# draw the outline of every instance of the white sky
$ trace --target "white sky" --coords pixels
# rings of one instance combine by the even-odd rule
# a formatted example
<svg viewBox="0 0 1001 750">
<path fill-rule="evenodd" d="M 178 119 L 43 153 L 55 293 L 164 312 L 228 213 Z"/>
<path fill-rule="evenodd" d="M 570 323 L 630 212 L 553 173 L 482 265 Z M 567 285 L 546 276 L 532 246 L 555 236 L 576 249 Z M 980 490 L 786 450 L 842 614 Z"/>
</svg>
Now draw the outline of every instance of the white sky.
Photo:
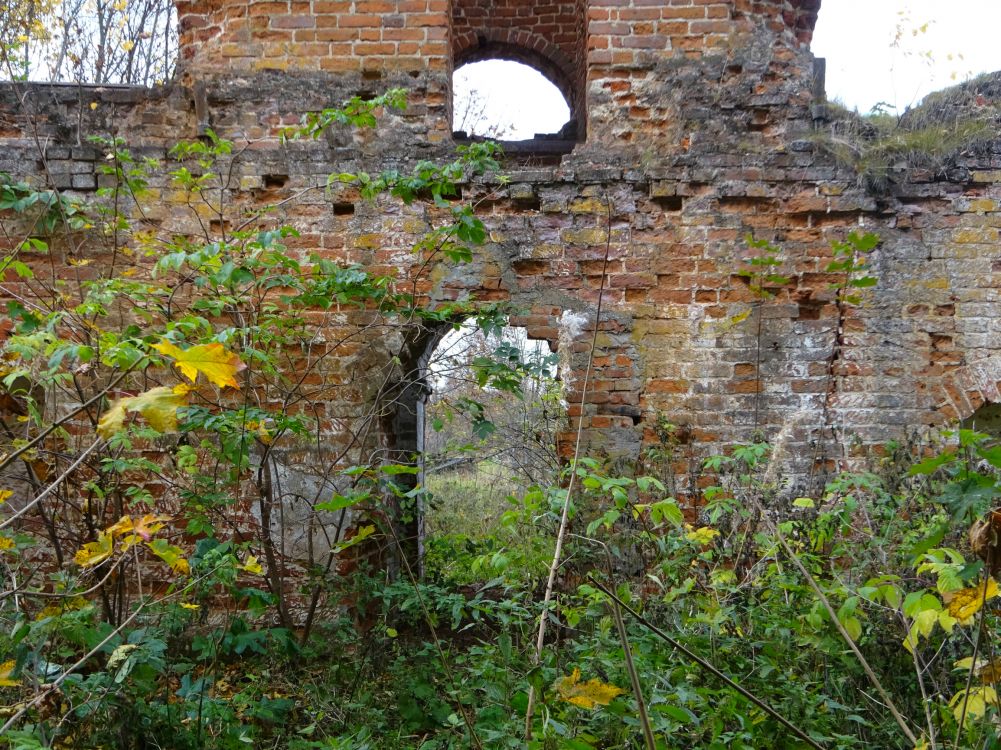
<svg viewBox="0 0 1001 750">
<path fill-rule="evenodd" d="M 464 110 L 464 103 L 471 90 L 479 92 L 482 96 L 470 108 L 474 120 L 477 112 L 483 111 L 483 122 L 509 127 L 509 131 L 496 136 L 508 140 L 530 139 L 537 133 L 557 133 L 569 119 L 569 109 L 560 91 L 540 73 L 529 67 L 515 62 L 499 60 L 488 60 L 462 66 L 453 74 L 454 110 L 457 116 Z M 474 126 L 472 132 L 478 135 L 494 135 Z M 453 123 L 454 129 L 460 129 L 461 123 Z"/>
<path fill-rule="evenodd" d="M 901 111 L 931 92 L 955 84 L 979 73 L 1001 70 L 1001 0 L 823 0 L 812 48 L 816 55 L 827 59 L 827 96 L 865 114 L 882 101 Z M 490 93 L 485 97 L 489 120 L 515 126 L 505 139 L 531 138 L 536 133 L 556 133 L 568 119 L 568 111 L 560 93 L 537 72 L 520 64 L 503 61 L 489 61 L 464 66 L 455 73 L 456 111 L 460 107 L 464 90 L 474 89 Z"/>
<path fill-rule="evenodd" d="M 827 58 L 827 96 L 866 113 L 879 102 L 885 102 L 901 110 L 916 103 L 928 93 L 953 85 L 979 73 L 1001 70 L 1001 0 L 823 0 L 812 48 L 815 55 Z M 898 46 L 893 45 L 899 28 L 902 33 Z"/>
</svg>

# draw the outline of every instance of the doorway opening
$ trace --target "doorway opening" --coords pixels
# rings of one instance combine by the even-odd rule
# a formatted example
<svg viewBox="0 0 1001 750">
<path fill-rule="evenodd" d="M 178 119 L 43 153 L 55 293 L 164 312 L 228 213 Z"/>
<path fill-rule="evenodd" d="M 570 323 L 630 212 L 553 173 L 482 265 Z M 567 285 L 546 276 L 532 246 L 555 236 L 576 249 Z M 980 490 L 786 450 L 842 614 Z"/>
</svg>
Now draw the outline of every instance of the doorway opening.
<svg viewBox="0 0 1001 750">
<path fill-rule="evenodd" d="M 533 488 L 556 485 L 560 468 L 556 436 L 565 428 L 566 410 L 557 370 L 557 357 L 546 341 L 530 339 L 525 328 L 510 326 L 484 327 L 473 318 L 445 333 L 431 351 L 426 370 L 427 394 L 423 408 L 423 448 L 421 473 L 424 489 L 423 550 L 427 568 L 446 575 L 458 572 L 435 570 L 440 561 L 456 564 L 451 552 L 457 544 L 467 553 L 501 559 L 518 542 L 505 527 L 505 518 Z"/>
</svg>

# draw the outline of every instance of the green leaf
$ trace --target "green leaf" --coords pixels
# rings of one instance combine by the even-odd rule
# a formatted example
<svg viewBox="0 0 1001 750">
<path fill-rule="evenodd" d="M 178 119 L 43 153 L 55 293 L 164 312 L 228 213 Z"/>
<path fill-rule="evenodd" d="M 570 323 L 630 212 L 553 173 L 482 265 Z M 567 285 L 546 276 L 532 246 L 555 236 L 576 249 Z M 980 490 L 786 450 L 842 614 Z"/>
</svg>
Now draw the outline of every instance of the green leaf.
<svg viewBox="0 0 1001 750">
<path fill-rule="evenodd" d="M 954 453 L 948 452 L 944 452 L 926 459 L 910 467 L 907 472 L 907 476 L 928 475 L 932 474 L 938 469 L 954 461 L 956 457 Z"/>
<path fill-rule="evenodd" d="M 996 446 L 986 447 L 978 447 L 976 451 L 978 456 L 982 458 L 995 468 L 1001 469 L 1001 445 Z"/>
<path fill-rule="evenodd" d="M 334 512 L 357 505 L 370 497 L 370 493 L 366 492 L 361 492 L 356 494 L 346 495 L 336 494 L 331 500 L 319 503 L 315 506 L 316 510 L 328 512 Z"/>
<path fill-rule="evenodd" d="M 410 465 L 398 464 L 387 464 L 379 467 L 379 471 L 390 476 L 403 475 L 417 475 L 420 471 L 419 467 Z"/>
<path fill-rule="evenodd" d="M 478 419 L 473 422 L 472 429 L 473 435 L 478 439 L 483 440 L 487 438 L 496 431 L 496 427 L 491 421 L 484 419 Z"/>
<path fill-rule="evenodd" d="M 971 472 L 958 480 L 951 482 L 941 494 L 938 499 L 950 512 L 955 521 L 963 523 L 971 522 L 982 515 L 1001 493 L 993 477 Z"/>
</svg>

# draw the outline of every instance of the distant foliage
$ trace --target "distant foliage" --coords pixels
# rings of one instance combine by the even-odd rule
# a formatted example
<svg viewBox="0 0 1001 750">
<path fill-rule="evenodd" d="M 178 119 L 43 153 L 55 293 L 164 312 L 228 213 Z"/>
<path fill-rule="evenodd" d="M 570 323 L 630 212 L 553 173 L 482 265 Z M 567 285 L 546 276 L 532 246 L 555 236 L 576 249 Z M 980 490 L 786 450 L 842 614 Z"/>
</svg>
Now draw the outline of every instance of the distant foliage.
<svg viewBox="0 0 1001 750">
<path fill-rule="evenodd" d="M 172 75 L 178 52 L 177 15 L 173 0 L 18 0 L 0 14 L 0 33 L 12 42 L 0 47 L 0 76 L 16 79 L 104 84 L 128 84 L 148 86 L 166 82 Z"/>
</svg>

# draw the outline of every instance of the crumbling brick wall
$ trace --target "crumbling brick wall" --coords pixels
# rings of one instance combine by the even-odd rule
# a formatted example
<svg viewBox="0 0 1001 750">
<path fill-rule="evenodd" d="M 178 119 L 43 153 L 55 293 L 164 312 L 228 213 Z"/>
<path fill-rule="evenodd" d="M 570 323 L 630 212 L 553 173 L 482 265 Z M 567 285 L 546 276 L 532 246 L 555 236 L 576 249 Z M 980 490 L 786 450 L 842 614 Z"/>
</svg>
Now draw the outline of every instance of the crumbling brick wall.
<svg viewBox="0 0 1001 750">
<path fill-rule="evenodd" d="M 819 5 L 817 0 L 697 0 L 488 3 L 465 0 L 246 1 L 178 0 L 182 37 L 181 65 L 175 81 L 156 91 L 9 84 L 0 107 L 0 169 L 86 195 L 101 181 L 94 168 L 103 156 L 85 144 L 87 134 L 121 134 L 140 154 L 163 158 L 168 144 L 211 127 L 222 136 L 251 144 L 235 165 L 234 205 L 288 201 L 276 216 L 300 229 L 299 248 L 407 276 L 412 270 L 406 248 L 425 229 L 420 216 L 392 204 L 364 202 L 349 191 L 330 195 L 321 190 L 329 173 L 406 165 L 450 153 L 449 71 L 493 42 L 523 49 L 526 61 L 546 59 L 586 126 L 577 147 L 556 166 L 508 165 L 509 183 L 488 179 L 465 186 L 465 198 L 482 199 L 491 239 L 471 265 L 441 266 L 426 292 L 435 303 L 462 298 L 510 302 L 524 312 L 513 321 L 561 349 L 573 427 L 582 419 L 587 450 L 635 460 L 657 437 L 658 418 L 675 423 L 694 448 L 751 440 L 757 430 L 778 444 L 790 483 L 804 484 L 846 450 L 901 437 L 907 430 L 970 415 L 981 403 L 999 401 L 1001 354 L 996 250 L 1001 219 L 1001 159 L 996 148 L 958 154 L 943 172 L 901 169 L 886 192 L 873 193 L 816 145 L 814 61 L 807 47 Z M 286 144 L 277 135 L 305 113 L 394 85 L 408 86 L 412 103 L 405 113 L 388 114 L 373 133 Z M 832 242 L 859 228 L 883 237 L 872 268 L 879 283 L 839 326 L 827 268 Z M 760 307 L 739 271 L 747 234 L 779 244 L 791 282 Z M 581 404 L 580 388 L 601 285 L 605 297 L 592 380 Z M 373 394 L 353 392 L 325 405 L 334 444 L 339 418 Z M 169 186 L 161 183 L 163 222 L 175 216 Z M 364 355 L 375 363 L 390 350 L 374 341 Z"/>
</svg>

